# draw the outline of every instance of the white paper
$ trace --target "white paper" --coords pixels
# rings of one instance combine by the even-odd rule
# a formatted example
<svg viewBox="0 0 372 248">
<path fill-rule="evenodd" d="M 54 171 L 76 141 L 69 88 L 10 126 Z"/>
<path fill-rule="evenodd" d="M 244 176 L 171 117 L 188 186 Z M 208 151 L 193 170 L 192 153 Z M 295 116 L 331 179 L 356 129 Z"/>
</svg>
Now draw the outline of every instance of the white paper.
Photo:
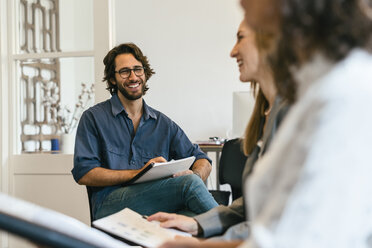
<svg viewBox="0 0 372 248">
<path fill-rule="evenodd" d="M 159 222 L 151 222 L 147 221 L 144 217 L 128 208 L 126 208 L 118 212 L 106 217 L 100 219 L 93 222 L 93 226 L 94 226 L 108 232 L 125 239 L 146 247 L 156 247 L 163 243 L 164 241 L 172 239 L 177 235 L 186 236 L 192 236 L 188 233 L 183 232 L 173 229 L 168 229 L 160 227 Z"/>
<path fill-rule="evenodd" d="M 194 156 L 186 158 L 177 160 L 173 160 L 168 162 L 162 163 L 155 163 L 151 169 L 138 179 L 133 183 L 138 183 L 159 179 L 169 177 L 178 172 L 189 170 L 191 166 L 195 160 Z"/>
</svg>

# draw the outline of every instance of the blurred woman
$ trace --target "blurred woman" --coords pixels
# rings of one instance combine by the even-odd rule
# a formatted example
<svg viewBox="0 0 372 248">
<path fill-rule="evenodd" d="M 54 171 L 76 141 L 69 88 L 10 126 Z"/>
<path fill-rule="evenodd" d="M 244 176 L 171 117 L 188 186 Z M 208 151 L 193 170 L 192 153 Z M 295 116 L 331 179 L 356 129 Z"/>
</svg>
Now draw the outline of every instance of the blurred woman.
<svg viewBox="0 0 372 248">
<path fill-rule="evenodd" d="M 266 150 L 272 138 L 288 109 L 287 104 L 278 97 L 273 79 L 271 70 L 267 62 L 267 54 L 271 47 L 273 37 L 263 32 L 255 31 L 250 28 L 244 20 L 240 25 L 237 34 L 237 41 L 231 52 L 231 57 L 236 58 L 240 73 L 240 80 L 243 82 L 251 82 L 253 90 L 256 94 L 256 100 L 254 110 L 246 129 L 245 136 L 243 142 L 243 150 L 249 157 L 246 163 L 243 175 L 243 181 L 251 172 L 255 163 L 258 159 Z M 233 202 L 230 206 L 218 206 L 207 212 L 192 218 L 180 215 L 163 213 L 158 213 L 149 217 L 149 220 L 156 220 L 161 221 L 163 227 L 174 227 L 192 234 L 199 237 L 211 237 L 224 234 L 217 238 L 217 237 L 201 243 L 197 241 L 187 239 L 166 243 L 161 247 L 192 247 L 194 246 L 199 247 L 219 245 L 222 247 L 235 246 L 243 240 L 249 235 L 249 226 L 246 220 L 243 196 Z M 234 242 L 216 242 L 217 239 L 221 240 L 239 240 Z"/>
<path fill-rule="evenodd" d="M 257 164 L 251 179 L 246 185 L 246 196 L 249 204 L 248 208 L 252 223 L 252 233 L 242 247 L 318 247 L 372 247 L 372 179 L 371 153 L 372 149 L 372 116 L 369 112 L 372 105 L 372 6 L 369 0 L 242 0 L 248 23 L 256 28 L 276 33 L 280 39 L 270 60 L 273 66 L 279 94 L 289 100 L 296 102 L 277 135 L 268 152 Z"/>
</svg>

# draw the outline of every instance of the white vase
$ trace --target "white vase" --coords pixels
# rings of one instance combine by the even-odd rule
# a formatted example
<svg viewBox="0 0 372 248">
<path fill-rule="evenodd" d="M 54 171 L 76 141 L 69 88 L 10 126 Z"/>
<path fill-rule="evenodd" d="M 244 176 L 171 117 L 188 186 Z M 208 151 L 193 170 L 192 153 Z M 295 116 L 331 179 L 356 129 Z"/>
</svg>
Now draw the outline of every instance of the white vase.
<svg viewBox="0 0 372 248">
<path fill-rule="evenodd" d="M 61 145 L 60 143 L 62 150 L 61 148 L 62 153 L 67 154 L 72 154 L 74 153 L 75 139 L 75 134 L 62 134 L 61 137 Z"/>
</svg>

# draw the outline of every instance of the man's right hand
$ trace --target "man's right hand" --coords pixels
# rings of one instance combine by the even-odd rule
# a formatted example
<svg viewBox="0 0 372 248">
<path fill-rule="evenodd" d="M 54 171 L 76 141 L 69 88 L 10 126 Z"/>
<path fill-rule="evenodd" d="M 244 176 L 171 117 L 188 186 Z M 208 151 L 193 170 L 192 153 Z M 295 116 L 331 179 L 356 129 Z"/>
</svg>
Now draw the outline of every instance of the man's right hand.
<svg viewBox="0 0 372 248">
<path fill-rule="evenodd" d="M 156 157 L 149 160 L 142 169 L 146 168 L 149 164 L 154 163 L 158 163 L 167 162 L 167 161 L 164 157 L 160 156 L 158 157 Z"/>
<path fill-rule="evenodd" d="M 143 170 L 147 167 L 152 163 L 159 163 L 166 162 L 168 161 L 164 158 L 160 156 L 161 157 L 157 157 L 149 160 L 142 168 L 137 170 L 133 170 L 134 174 L 133 172 L 132 178 L 134 177 Z"/>
<path fill-rule="evenodd" d="M 166 228 L 175 228 L 189 233 L 195 236 L 198 234 L 198 225 L 196 220 L 190 217 L 184 216 L 185 215 L 171 214 L 162 212 L 158 212 L 158 213 L 152 215 L 147 218 L 147 220 L 151 221 L 155 220 L 160 222 L 160 226 Z"/>
<path fill-rule="evenodd" d="M 153 163 L 168 162 L 162 157 L 157 157 L 149 160 L 141 169 L 133 170 L 115 170 L 107 169 L 102 167 L 98 167 L 94 168 L 85 174 L 78 182 L 78 183 L 82 185 L 93 186 L 100 186 L 100 187 L 116 185 L 124 183 L 132 179 L 133 177 L 150 164 Z"/>
</svg>

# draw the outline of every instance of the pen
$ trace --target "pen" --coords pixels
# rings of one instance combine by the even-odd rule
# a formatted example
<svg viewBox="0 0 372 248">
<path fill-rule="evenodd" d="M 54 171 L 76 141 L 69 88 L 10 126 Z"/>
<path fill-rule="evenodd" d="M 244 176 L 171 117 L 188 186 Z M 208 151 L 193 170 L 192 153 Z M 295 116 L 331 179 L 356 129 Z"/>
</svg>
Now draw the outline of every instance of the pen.
<svg viewBox="0 0 372 248">
<path fill-rule="evenodd" d="M 149 217 L 146 215 L 142 215 L 142 218 L 147 219 Z"/>
</svg>

